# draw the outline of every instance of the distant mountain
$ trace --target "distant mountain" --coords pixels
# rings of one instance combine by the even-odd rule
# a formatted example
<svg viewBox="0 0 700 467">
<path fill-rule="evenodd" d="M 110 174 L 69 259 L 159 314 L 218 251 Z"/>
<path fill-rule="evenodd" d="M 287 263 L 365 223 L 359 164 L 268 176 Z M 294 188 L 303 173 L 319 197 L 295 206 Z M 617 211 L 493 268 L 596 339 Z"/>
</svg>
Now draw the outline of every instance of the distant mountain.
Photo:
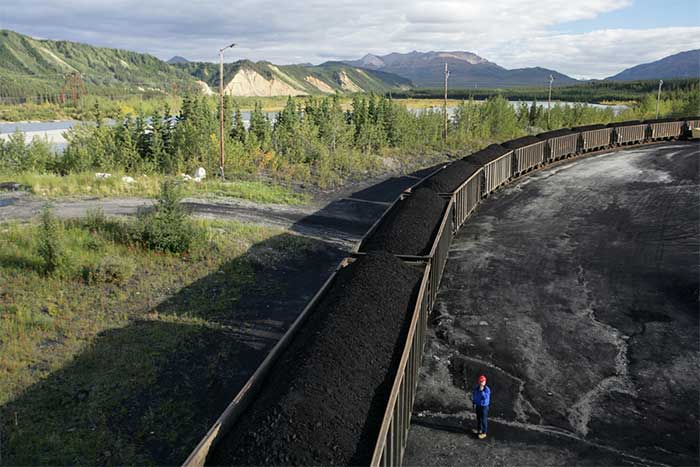
<svg viewBox="0 0 700 467">
<path fill-rule="evenodd" d="M 176 55 L 169 59 L 166 63 L 171 64 L 185 63 L 189 63 L 189 59 L 188 61 L 186 58 L 179 56 Z"/>
<path fill-rule="evenodd" d="M 246 96 L 301 95 L 364 92 L 373 92 L 382 93 L 394 89 L 406 89 L 412 86 L 410 80 L 386 72 L 358 68 L 339 62 L 327 62 L 317 66 L 309 65 L 275 65 L 265 61 L 255 62 L 244 60 L 224 65 L 225 87 L 224 92 L 231 95 Z M 218 64 L 206 62 L 191 62 L 172 65 L 198 79 L 205 92 L 212 92 L 219 87 L 219 71 Z"/>
<path fill-rule="evenodd" d="M 120 93 L 124 91 L 169 91 L 174 85 L 181 89 L 196 87 L 194 81 L 183 71 L 173 67 L 151 55 L 66 41 L 40 40 L 8 30 L 0 30 L 0 95 L 9 96 L 27 96 L 32 95 L 57 96 L 66 81 L 66 76 L 75 73 L 80 75 L 89 92 Z"/>
<path fill-rule="evenodd" d="M 605 79 L 618 81 L 629 80 L 664 79 L 679 78 L 700 78 L 700 49 L 695 49 L 674 54 L 653 62 L 639 65 L 626 69 L 619 73 Z"/>
<path fill-rule="evenodd" d="M 358 60 L 344 61 L 349 65 L 392 73 L 411 80 L 417 87 L 441 87 L 444 82 L 444 66 L 447 62 L 450 71 L 449 82 L 450 87 L 466 88 L 476 87 L 490 87 L 540 86 L 548 82 L 550 74 L 555 78 L 554 85 L 565 85 L 575 84 L 577 80 L 555 71 L 539 67 L 508 70 L 473 53 L 461 51 L 442 51 L 420 52 L 414 51 L 406 54 L 394 53 L 382 56 L 368 54 Z"/>
</svg>

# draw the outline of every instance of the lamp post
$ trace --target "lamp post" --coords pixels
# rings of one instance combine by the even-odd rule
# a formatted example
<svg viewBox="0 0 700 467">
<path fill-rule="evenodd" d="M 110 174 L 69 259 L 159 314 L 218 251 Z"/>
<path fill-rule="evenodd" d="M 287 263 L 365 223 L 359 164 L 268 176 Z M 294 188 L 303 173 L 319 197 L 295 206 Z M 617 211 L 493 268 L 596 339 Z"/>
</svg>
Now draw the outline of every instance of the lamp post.
<svg viewBox="0 0 700 467">
<path fill-rule="evenodd" d="M 656 117 L 654 118 L 658 119 L 659 115 L 659 109 L 660 99 L 661 89 L 663 84 L 663 80 L 659 80 L 659 84 L 657 97 L 656 110 Z"/>
<path fill-rule="evenodd" d="M 444 103 L 443 107 L 444 125 L 444 140 L 445 144 L 447 143 L 448 129 L 448 116 L 447 109 L 448 87 L 448 82 L 449 74 L 448 65 L 449 64 L 445 63 L 444 72 Z"/>
<path fill-rule="evenodd" d="M 551 102 L 552 84 L 554 80 L 554 78 L 552 74 L 550 74 L 549 79 L 549 86 L 548 103 L 547 116 L 547 120 L 548 130 L 550 127 L 550 114 Z"/>
<path fill-rule="evenodd" d="M 220 101 L 220 175 L 223 181 L 225 179 L 224 170 L 225 157 L 224 152 L 225 141 L 224 136 L 224 93 L 223 62 L 224 50 L 235 47 L 235 42 L 225 47 L 219 49 L 220 65 L 219 71 L 220 83 L 219 87 Z"/>
</svg>

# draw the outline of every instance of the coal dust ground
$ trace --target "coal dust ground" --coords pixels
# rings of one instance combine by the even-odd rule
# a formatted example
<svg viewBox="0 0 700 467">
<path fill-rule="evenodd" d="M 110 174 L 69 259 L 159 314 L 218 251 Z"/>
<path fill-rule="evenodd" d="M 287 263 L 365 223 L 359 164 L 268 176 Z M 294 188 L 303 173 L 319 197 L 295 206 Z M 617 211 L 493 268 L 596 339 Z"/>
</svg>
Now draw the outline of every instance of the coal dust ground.
<svg viewBox="0 0 700 467">
<path fill-rule="evenodd" d="M 433 314 L 404 465 L 698 465 L 700 379 L 699 306 L 700 200 L 699 177 L 700 145 L 696 142 L 664 144 L 583 158 L 530 175 L 486 200 L 455 237 Z M 467 394 L 481 372 L 487 375 L 492 392 L 489 437 L 481 442 L 470 433 L 476 422 Z"/>
</svg>

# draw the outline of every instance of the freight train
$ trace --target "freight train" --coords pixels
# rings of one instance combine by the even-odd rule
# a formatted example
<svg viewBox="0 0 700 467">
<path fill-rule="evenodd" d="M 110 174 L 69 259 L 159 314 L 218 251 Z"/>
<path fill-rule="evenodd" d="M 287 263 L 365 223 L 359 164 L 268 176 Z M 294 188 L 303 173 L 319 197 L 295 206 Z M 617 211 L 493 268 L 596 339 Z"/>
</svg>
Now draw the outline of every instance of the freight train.
<svg viewBox="0 0 700 467">
<path fill-rule="evenodd" d="M 344 259 L 185 461 L 184 466 L 262 464 L 367 465 L 378 466 L 401 465 L 410 426 L 411 414 L 425 342 L 429 314 L 435 301 L 452 238 L 483 199 L 522 175 L 553 163 L 595 151 L 683 138 L 700 126 L 700 117 L 693 117 L 582 126 L 528 136 L 489 147 L 437 169 L 401 195 L 366 234 L 350 257 Z M 393 291 L 400 289 L 409 295 L 400 301 L 386 293 L 390 283 Z M 352 413 L 330 413 L 329 408 L 344 407 L 352 407 Z M 376 386 L 356 383 L 363 378 L 374 378 Z M 359 345 L 355 357 L 347 354 L 352 345 Z M 323 381 L 324 367 L 335 376 Z M 381 274 L 365 274 L 374 267 L 382 270 Z M 363 400 L 337 401 L 342 397 L 358 397 Z M 382 320 L 383 315 L 406 319 Z M 358 277 L 371 277 L 366 284 Z M 304 339 L 315 339 L 312 346 Z M 328 342 L 326 349 L 317 342 Z M 260 423 L 270 424 L 261 430 Z"/>
</svg>

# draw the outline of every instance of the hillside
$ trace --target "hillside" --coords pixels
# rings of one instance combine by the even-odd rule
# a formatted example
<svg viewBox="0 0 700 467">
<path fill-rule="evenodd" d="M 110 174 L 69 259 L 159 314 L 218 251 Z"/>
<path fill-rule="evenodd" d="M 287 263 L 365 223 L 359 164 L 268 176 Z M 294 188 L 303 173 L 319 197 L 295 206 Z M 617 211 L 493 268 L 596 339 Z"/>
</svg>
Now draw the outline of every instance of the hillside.
<svg viewBox="0 0 700 467">
<path fill-rule="evenodd" d="M 656 61 L 650 63 L 642 64 L 626 69 L 619 73 L 605 79 L 614 81 L 631 80 L 662 79 L 679 78 L 700 78 L 700 49 L 696 49 L 682 52 L 668 56 Z"/>
<path fill-rule="evenodd" d="M 577 80 L 555 71 L 539 67 L 508 70 L 471 52 L 456 51 L 428 52 L 418 52 L 414 51 L 406 54 L 394 53 L 382 56 L 368 54 L 359 60 L 345 61 L 349 65 L 362 67 L 368 69 L 393 73 L 411 80 L 417 87 L 439 87 L 443 85 L 444 79 L 444 66 L 447 62 L 450 70 L 449 83 L 452 88 L 497 87 L 538 86 L 547 82 L 551 73 L 555 79 L 554 85 L 566 85 L 575 84 Z"/>
<path fill-rule="evenodd" d="M 225 94 L 244 96 L 298 95 L 356 92 L 375 92 L 382 93 L 394 89 L 406 89 L 412 86 L 410 80 L 385 72 L 357 68 L 340 62 L 327 62 L 318 66 L 308 65 L 277 65 L 267 62 L 254 62 L 244 60 L 223 65 L 226 83 Z M 206 62 L 189 62 L 172 65 L 186 72 L 207 85 L 210 90 L 217 92 L 219 84 L 219 69 L 217 64 Z"/>
<path fill-rule="evenodd" d="M 171 66 L 151 55 L 116 49 L 97 47 L 85 44 L 66 41 L 40 40 L 8 30 L 0 30 L 0 96 L 58 95 L 65 81 L 65 76 L 74 73 L 80 74 L 89 92 L 100 93 L 135 91 L 169 91 L 174 85 L 181 89 L 194 86 L 193 80 L 183 71 Z"/>
</svg>

